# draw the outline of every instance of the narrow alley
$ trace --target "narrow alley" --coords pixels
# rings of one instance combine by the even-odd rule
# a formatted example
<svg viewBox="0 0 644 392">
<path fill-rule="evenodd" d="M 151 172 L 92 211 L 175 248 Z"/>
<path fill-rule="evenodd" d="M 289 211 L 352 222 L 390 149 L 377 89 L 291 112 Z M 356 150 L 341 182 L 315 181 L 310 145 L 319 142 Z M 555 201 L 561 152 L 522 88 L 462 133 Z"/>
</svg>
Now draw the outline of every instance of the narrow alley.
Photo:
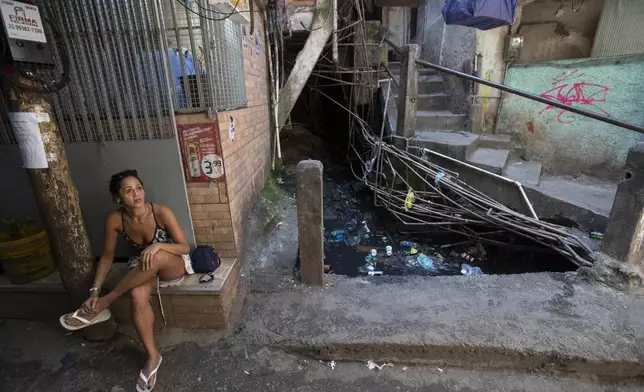
<svg viewBox="0 0 644 392">
<path fill-rule="evenodd" d="M 236 391 L 315 391 L 644 392 L 644 118 L 639 102 L 644 83 L 644 1 L 629 0 L 0 0 L 0 178 L 5 185 L 0 193 L 0 390 L 9 392 Z"/>
</svg>

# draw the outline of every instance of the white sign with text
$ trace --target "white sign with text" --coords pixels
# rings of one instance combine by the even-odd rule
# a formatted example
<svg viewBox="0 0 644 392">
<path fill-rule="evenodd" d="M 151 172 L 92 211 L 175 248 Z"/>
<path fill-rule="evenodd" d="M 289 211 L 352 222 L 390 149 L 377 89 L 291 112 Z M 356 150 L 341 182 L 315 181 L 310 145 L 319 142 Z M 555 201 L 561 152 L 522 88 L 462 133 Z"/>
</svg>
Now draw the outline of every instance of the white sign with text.
<svg viewBox="0 0 644 392">
<path fill-rule="evenodd" d="M 41 18 L 38 7 L 34 5 L 11 0 L 0 0 L 0 10 L 7 34 L 9 38 L 14 39 L 33 41 L 45 43 L 47 42 Z"/>
<path fill-rule="evenodd" d="M 40 131 L 38 118 L 38 114 L 33 112 L 16 112 L 8 114 L 14 133 L 15 137 L 18 143 L 23 161 L 23 167 L 30 169 L 39 169 L 48 168 L 48 162 L 46 156 L 43 140 Z"/>
</svg>

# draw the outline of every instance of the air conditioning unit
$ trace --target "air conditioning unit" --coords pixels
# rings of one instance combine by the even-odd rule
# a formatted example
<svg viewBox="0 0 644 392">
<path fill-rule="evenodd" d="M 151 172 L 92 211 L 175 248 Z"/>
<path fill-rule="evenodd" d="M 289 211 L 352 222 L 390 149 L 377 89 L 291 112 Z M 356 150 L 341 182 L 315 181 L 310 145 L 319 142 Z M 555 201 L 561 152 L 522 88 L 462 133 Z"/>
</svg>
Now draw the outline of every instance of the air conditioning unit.
<svg viewBox="0 0 644 392">
<path fill-rule="evenodd" d="M 240 24 L 248 24 L 250 21 L 250 17 L 248 0 L 208 0 L 209 5 L 210 5 L 221 13 L 217 15 L 217 19 L 226 18 L 230 14 L 229 19 Z"/>
</svg>

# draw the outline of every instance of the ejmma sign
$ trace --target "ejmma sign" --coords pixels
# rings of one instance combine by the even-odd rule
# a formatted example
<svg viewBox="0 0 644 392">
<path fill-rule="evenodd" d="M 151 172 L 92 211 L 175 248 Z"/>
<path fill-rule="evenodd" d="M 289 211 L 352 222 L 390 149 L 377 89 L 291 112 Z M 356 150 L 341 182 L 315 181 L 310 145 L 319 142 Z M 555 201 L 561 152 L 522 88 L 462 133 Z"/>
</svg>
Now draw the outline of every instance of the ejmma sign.
<svg viewBox="0 0 644 392">
<path fill-rule="evenodd" d="M 34 5 L 12 0 L 1 0 L 0 9 L 5 30 L 9 39 L 32 41 L 44 43 L 47 42 L 40 14 L 38 7 Z"/>
</svg>

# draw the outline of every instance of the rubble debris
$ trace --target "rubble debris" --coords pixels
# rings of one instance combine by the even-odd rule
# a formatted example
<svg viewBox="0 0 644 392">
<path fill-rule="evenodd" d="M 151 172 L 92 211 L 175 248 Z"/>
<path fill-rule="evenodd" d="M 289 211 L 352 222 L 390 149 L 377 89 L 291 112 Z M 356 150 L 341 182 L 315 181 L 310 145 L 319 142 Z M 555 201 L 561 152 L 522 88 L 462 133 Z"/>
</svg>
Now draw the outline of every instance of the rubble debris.
<svg viewBox="0 0 644 392">
<path fill-rule="evenodd" d="M 337 364 L 334 360 L 327 362 L 325 362 L 321 360 L 319 360 L 319 362 L 329 367 L 333 370 L 334 370 Z"/>
<path fill-rule="evenodd" d="M 469 265 L 470 264 L 463 263 L 461 266 L 461 274 L 468 276 L 475 276 L 484 275 L 484 274 L 480 268 L 481 267 L 477 267 Z"/>
<path fill-rule="evenodd" d="M 367 225 L 367 222 L 366 221 L 362 221 L 363 227 L 366 233 L 370 233 L 371 231 Z"/>
<path fill-rule="evenodd" d="M 600 232 L 591 232 L 589 236 L 591 239 L 598 240 L 603 240 L 604 236 L 604 234 Z"/>
<path fill-rule="evenodd" d="M 385 367 L 393 367 L 393 364 L 391 363 L 384 363 L 381 365 L 376 364 L 373 360 L 369 360 L 366 365 L 370 371 L 376 369 L 381 370 Z"/>
<path fill-rule="evenodd" d="M 462 253 L 460 256 L 460 257 L 469 262 L 471 262 L 475 261 L 475 258 L 472 256 L 466 253 Z"/>
<path fill-rule="evenodd" d="M 402 241 L 401 240 L 400 245 L 403 249 L 409 249 L 414 248 L 419 246 L 417 243 L 408 241 Z"/>
</svg>

